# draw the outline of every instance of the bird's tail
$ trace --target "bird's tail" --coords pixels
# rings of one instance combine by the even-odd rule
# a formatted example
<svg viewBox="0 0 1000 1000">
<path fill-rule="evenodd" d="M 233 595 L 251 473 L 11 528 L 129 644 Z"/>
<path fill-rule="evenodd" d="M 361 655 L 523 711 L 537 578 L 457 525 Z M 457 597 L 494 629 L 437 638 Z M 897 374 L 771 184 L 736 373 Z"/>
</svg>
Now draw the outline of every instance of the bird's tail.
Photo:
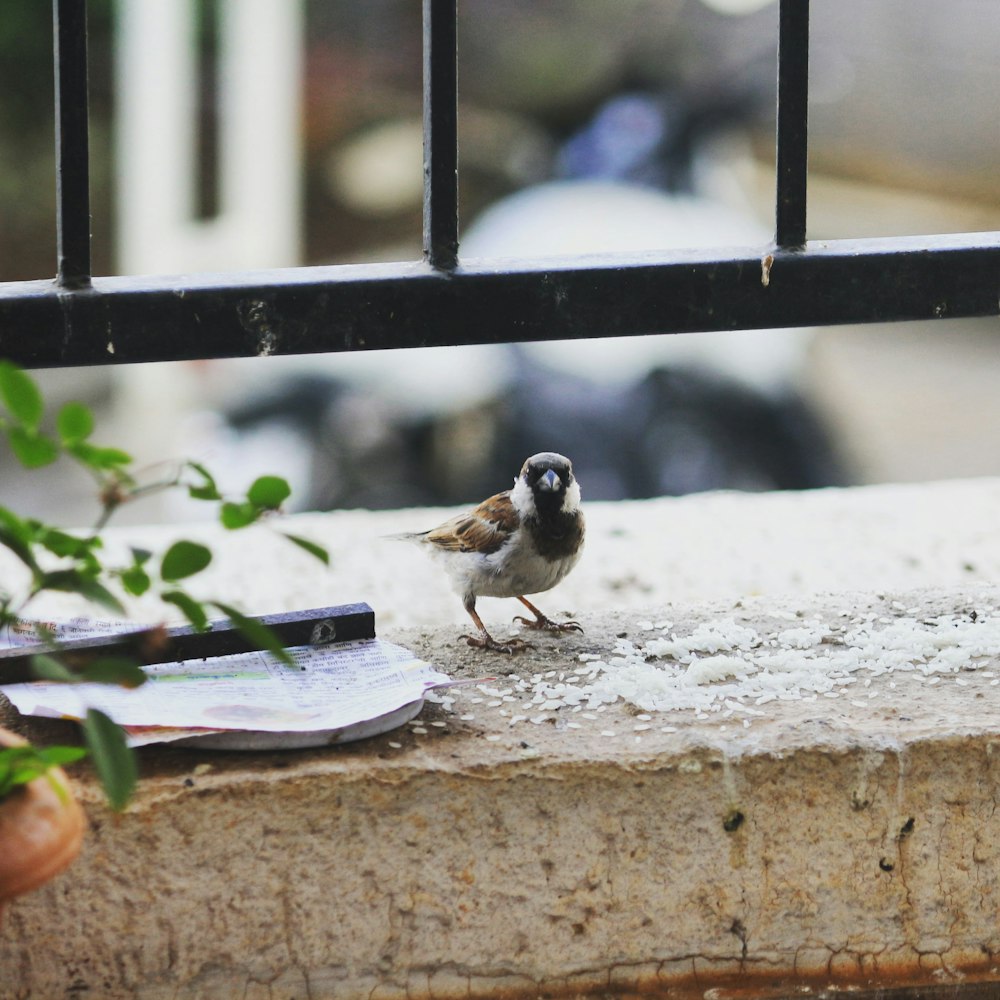
<svg viewBox="0 0 1000 1000">
<path fill-rule="evenodd" d="M 429 531 L 421 532 L 408 532 L 389 534 L 380 536 L 382 540 L 391 541 L 419 542 L 429 534 Z"/>
</svg>

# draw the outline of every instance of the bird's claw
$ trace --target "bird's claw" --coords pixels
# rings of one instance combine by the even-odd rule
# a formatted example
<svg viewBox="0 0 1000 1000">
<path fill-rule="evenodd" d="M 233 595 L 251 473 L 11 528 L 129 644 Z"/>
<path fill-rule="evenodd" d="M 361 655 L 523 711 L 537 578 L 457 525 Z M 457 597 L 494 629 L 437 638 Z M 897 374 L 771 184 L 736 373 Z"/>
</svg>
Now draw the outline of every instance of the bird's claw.
<svg viewBox="0 0 1000 1000">
<path fill-rule="evenodd" d="M 510 654 L 521 652 L 533 647 L 533 643 L 517 638 L 511 638 L 501 642 L 496 640 L 486 632 L 485 634 L 477 636 L 467 634 L 462 636 L 470 647 L 490 650 Z"/>
<path fill-rule="evenodd" d="M 552 620 L 545 616 L 540 616 L 534 619 L 529 619 L 522 616 L 515 616 L 514 621 L 519 622 L 529 628 L 537 630 L 543 630 L 555 632 L 574 631 L 583 632 L 582 626 L 577 622 L 572 620 L 560 623 Z"/>
</svg>

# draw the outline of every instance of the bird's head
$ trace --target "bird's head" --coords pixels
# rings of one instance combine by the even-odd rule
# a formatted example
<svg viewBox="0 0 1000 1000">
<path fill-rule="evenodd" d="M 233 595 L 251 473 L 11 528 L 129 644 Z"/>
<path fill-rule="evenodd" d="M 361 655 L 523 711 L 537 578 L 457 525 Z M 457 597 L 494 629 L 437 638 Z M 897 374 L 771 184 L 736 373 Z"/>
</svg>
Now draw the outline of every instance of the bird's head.
<svg viewBox="0 0 1000 1000">
<path fill-rule="evenodd" d="M 514 487 L 515 502 L 520 499 L 530 502 L 540 516 L 561 512 L 572 512 L 579 508 L 580 500 L 580 490 L 573 474 L 571 461 L 563 456 L 552 452 L 544 452 L 532 456 L 525 461 Z"/>
</svg>

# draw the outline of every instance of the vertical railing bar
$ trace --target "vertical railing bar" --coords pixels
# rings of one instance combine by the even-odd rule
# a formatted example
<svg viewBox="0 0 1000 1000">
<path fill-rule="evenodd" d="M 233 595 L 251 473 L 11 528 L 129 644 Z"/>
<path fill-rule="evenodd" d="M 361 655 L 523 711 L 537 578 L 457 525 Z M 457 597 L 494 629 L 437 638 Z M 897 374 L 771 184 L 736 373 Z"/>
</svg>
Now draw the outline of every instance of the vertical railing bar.
<svg viewBox="0 0 1000 1000">
<path fill-rule="evenodd" d="M 423 0 L 423 98 L 424 166 L 423 241 L 425 257 L 434 268 L 451 271 L 457 266 L 458 243 L 457 40 L 457 0 Z"/>
<path fill-rule="evenodd" d="M 57 281 L 62 287 L 75 288 L 89 285 L 91 277 L 91 228 L 89 180 L 87 15 L 87 0 L 53 0 L 57 210 Z"/>
<path fill-rule="evenodd" d="M 777 120 L 776 137 L 776 240 L 777 246 L 791 248 L 804 246 L 806 238 L 808 118 L 809 20 L 809 0 L 780 0 L 779 14 Z"/>
</svg>

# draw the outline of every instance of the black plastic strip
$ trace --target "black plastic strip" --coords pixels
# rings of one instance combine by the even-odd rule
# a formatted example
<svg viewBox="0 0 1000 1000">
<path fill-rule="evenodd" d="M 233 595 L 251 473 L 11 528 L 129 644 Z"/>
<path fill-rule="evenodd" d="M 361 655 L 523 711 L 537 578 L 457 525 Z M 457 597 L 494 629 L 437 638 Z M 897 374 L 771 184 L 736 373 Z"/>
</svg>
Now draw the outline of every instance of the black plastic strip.
<svg viewBox="0 0 1000 1000">
<path fill-rule="evenodd" d="M 99 657 L 126 655 L 145 665 L 246 653 L 260 650 L 260 645 L 227 620 L 212 621 L 210 631 L 199 632 L 188 626 L 141 630 L 120 635 L 69 641 L 58 645 L 59 658 L 71 669 L 80 669 Z M 253 617 L 268 626 L 286 648 L 370 638 L 375 638 L 374 612 L 368 604 L 360 603 L 295 612 Z M 52 650 L 47 644 L 0 650 L 0 683 L 7 684 L 35 680 L 31 668 L 31 656 Z"/>
</svg>

